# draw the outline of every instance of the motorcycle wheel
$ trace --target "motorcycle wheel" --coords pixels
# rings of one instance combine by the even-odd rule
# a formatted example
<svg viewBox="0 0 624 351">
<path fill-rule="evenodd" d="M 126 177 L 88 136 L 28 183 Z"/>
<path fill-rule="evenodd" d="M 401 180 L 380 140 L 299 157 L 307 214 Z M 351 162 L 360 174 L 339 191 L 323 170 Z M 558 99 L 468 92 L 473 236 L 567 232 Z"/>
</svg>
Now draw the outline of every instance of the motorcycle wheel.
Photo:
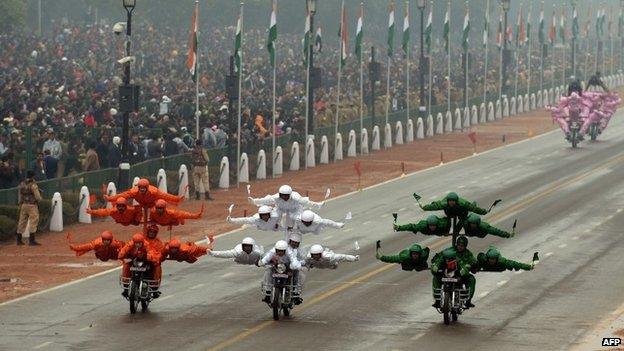
<svg viewBox="0 0 624 351">
<path fill-rule="evenodd" d="M 597 137 L 598 132 L 597 134 L 598 127 L 595 125 L 591 125 L 590 130 L 591 141 L 596 141 Z"/>
<path fill-rule="evenodd" d="M 274 288 L 273 301 L 272 300 L 273 318 L 275 321 L 279 320 L 280 302 L 280 291 Z"/>
<path fill-rule="evenodd" d="M 450 314 L 449 312 L 445 312 L 443 313 L 444 323 L 445 325 L 449 325 L 450 323 Z"/>
<path fill-rule="evenodd" d="M 445 295 L 444 293 L 444 300 L 442 306 L 443 316 L 445 325 L 449 325 L 450 324 L 450 320 L 451 300 L 451 295 L 450 293 L 446 293 Z"/>
<path fill-rule="evenodd" d="M 141 300 L 141 310 L 142 312 L 146 312 L 148 308 L 149 303 L 147 301 Z"/>
<path fill-rule="evenodd" d="M 455 323 L 458 319 L 458 314 L 456 312 L 452 312 L 451 315 L 453 323 L 454 321 Z"/>
<path fill-rule="evenodd" d="M 573 149 L 574 148 L 577 148 L 578 142 L 578 138 L 577 131 L 573 131 L 572 134 L 571 140 Z"/>
<path fill-rule="evenodd" d="M 129 297 L 128 299 L 130 307 L 130 311 L 131 315 L 136 313 L 139 301 L 138 295 L 139 291 L 138 282 L 134 281 L 133 280 L 130 286 Z"/>
</svg>

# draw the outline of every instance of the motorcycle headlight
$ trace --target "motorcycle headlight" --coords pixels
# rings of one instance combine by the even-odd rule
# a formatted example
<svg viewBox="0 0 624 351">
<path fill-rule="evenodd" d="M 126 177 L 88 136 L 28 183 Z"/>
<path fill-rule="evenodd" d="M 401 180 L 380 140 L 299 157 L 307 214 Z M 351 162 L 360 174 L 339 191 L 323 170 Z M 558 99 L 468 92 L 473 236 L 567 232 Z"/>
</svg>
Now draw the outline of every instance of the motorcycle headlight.
<svg viewBox="0 0 624 351">
<path fill-rule="evenodd" d="M 137 264 L 138 267 L 142 267 L 144 264 L 144 262 L 142 261 L 138 261 Z"/>
<path fill-rule="evenodd" d="M 277 265 L 276 270 L 278 273 L 282 274 L 286 272 L 286 266 L 283 264 L 281 263 Z"/>
</svg>

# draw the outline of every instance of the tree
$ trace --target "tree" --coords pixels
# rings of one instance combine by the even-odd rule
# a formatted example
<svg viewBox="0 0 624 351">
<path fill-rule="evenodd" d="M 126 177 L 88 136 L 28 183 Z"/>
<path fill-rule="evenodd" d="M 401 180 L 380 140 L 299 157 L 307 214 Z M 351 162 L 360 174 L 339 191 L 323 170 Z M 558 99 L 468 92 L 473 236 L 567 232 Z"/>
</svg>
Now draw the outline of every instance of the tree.
<svg viewBox="0 0 624 351">
<path fill-rule="evenodd" d="M 25 24 L 27 3 L 21 0 L 2 0 L 0 3 L 0 30 L 6 30 L 17 27 L 23 27 Z"/>
</svg>

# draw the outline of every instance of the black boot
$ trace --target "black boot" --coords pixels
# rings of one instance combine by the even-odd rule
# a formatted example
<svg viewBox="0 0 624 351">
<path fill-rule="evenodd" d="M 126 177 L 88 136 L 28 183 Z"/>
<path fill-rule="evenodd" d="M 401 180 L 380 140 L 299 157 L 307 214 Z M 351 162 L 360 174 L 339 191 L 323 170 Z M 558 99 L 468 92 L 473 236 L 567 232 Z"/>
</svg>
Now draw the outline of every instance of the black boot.
<svg viewBox="0 0 624 351">
<path fill-rule="evenodd" d="M 196 190 L 195 195 L 196 200 L 200 200 L 200 193 L 201 192 L 197 191 Z"/>
<path fill-rule="evenodd" d="M 35 246 L 42 245 L 35 240 L 35 235 L 34 233 L 30 233 L 29 240 L 29 245 L 31 246 Z"/>
<path fill-rule="evenodd" d="M 262 300 L 262 302 L 268 303 L 267 304 L 271 302 L 270 299 L 270 295 L 265 295 Z"/>
<path fill-rule="evenodd" d="M 433 307 L 437 309 L 441 308 L 440 301 L 436 299 L 434 304 L 432 304 L 432 308 Z"/>
<path fill-rule="evenodd" d="M 210 192 L 206 191 L 205 194 L 205 200 L 209 200 L 210 201 L 215 200 L 210 196 Z"/>
<path fill-rule="evenodd" d="M 18 246 L 23 245 L 24 245 L 24 242 L 22 240 L 22 234 L 16 234 L 16 243 Z"/>
<path fill-rule="evenodd" d="M 121 293 L 124 298 L 128 298 L 129 294 L 128 296 L 128 288 L 124 288 L 122 292 L 123 293 Z"/>
<path fill-rule="evenodd" d="M 471 301 L 471 299 L 469 299 L 465 302 L 465 306 L 468 310 L 468 308 L 476 307 L 475 306 Z"/>
</svg>

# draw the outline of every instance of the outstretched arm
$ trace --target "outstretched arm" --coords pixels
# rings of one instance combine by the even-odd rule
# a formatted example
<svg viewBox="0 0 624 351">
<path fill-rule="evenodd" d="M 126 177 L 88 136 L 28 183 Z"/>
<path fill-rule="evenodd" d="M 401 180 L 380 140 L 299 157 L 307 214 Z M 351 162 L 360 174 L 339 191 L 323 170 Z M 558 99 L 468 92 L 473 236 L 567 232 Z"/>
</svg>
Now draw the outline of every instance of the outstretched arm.
<svg viewBox="0 0 624 351">
<path fill-rule="evenodd" d="M 318 222 L 323 226 L 334 228 L 340 228 L 344 227 L 344 223 L 340 222 L 336 222 L 330 219 L 322 219 Z"/>
<path fill-rule="evenodd" d="M 401 263 L 400 257 L 397 253 L 396 255 L 383 255 L 379 257 L 379 260 L 386 263 Z"/>
<path fill-rule="evenodd" d="M 445 203 L 443 202 L 445 201 L 435 201 L 421 207 L 425 211 L 433 211 L 444 210 Z"/>
<path fill-rule="evenodd" d="M 309 197 L 301 197 L 296 200 L 301 206 L 309 208 L 319 209 L 322 207 L 323 203 L 324 202 L 315 202 L 309 199 Z"/>
<path fill-rule="evenodd" d="M 481 215 L 485 215 L 489 212 L 488 211 L 487 209 L 481 208 L 475 203 L 477 202 L 471 203 L 464 199 L 460 199 L 458 203 L 461 207 L 468 211 Z"/>
<path fill-rule="evenodd" d="M 246 224 L 255 224 L 256 218 L 252 216 L 250 217 L 233 217 L 235 218 L 229 217 L 228 216 L 227 221 L 234 224 L 241 224 L 239 225 Z"/>
<path fill-rule="evenodd" d="M 401 232 L 402 231 L 407 231 L 411 232 L 415 234 L 424 230 L 426 225 L 425 221 L 423 226 L 422 222 L 424 221 L 421 221 L 417 223 L 410 223 L 402 225 L 395 225 L 395 231 Z"/>
<path fill-rule="evenodd" d="M 136 190 L 135 192 L 134 189 L 130 189 L 130 190 L 110 196 L 106 195 L 103 196 L 105 200 L 109 202 L 113 202 L 117 200 L 118 198 L 123 197 L 127 199 L 133 199 L 136 194 Z"/>
<path fill-rule="evenodd" d="M 346 254 L 340 254 L 334 253 L 331 258 L 332 261 L 337 263 L 340 262 L 354 262 L 359 260 L 359 256 L 350 255 Z"/>
<path fill-rule="evenodd" d="M 184 198 L 184 196 L 179 196 L 170 194 L 159 190 L 157 194 L 158 197 L 163 200 L 170 203 L 177 203 L 181 202 Z"/>
<path fill-rule="evenodd" d="M 87 208 L 86 212 L 92 216 L 99 217 L 106 217 L 110 215 L 111 211 L 111 209 L 104 208 L 100 209 L 91 209 Z"/>
<path fill-rule="evenodd" d="M 275 204 L 275 199 L 276 195 L 268 195 L 262 198 L 255 198 L 249 197 L 248 200 L 253 204 L 257 206 L 266 205 L 270 206 L 274 206 Z"/>
<path fill-rule="evenodd" d="M 490 235 L 498 236 L 504 238 L 508 238 L 512 237 L 512 234 L 503 230 L 497 228 L 488 224 L 489 223 L 482 222 L 480 226 L 482 230 L 486 233 Z"/>
<path fill-rule="evenodd" d="M 532 264 L 527 264 L 512 260 L 506 259 L 504 263 L 506 269 L 509 270 L 532 270 L 533 268 Z"/>
<path fill-rule="evenodd" d="M 211 256 L 218 258 L 235 258 L 236 256 L 236 250 L 232 249 L 231 250 L 217 251 L 210 251 L 207 253 Z"/>
<path fill-rule="evenodd" d="M 80 256 L 94 249 L 94 244 L 91 242 L 86 244 L 78 245 L 74 245 L 70 244 L 70 249 L 76 252 L 76 256 Z"/>
</svg>

